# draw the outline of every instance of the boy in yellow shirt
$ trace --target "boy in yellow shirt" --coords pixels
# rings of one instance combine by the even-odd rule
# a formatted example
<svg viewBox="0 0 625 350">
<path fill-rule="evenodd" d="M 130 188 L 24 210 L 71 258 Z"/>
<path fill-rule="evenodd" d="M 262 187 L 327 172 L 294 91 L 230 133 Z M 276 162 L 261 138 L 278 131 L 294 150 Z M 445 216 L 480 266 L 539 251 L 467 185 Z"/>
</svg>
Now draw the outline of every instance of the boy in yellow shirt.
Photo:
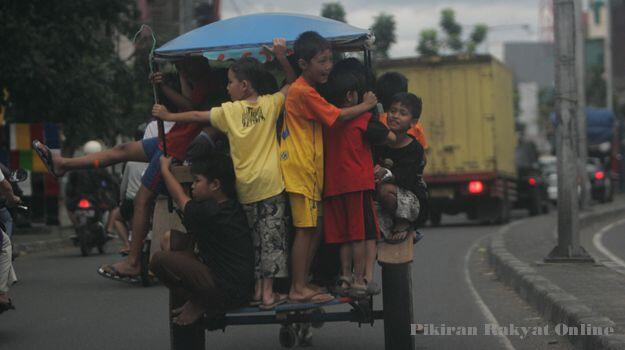
<svg viewBox="0 0 625 350">
<path fill-rule="evenodd" d="M 266 83 L 265 79 L 270 77 L 264 70 L 261 64 L 254 58 L 242 58 L 233 64 L 228 71 L 228 92 L 233 100 L 207 111 L 196 111 L 171 114 L 161 105 L 155 105 L 152 112 L 155 117 L 170 121 L 207 123 L 226 134 L 228 138 L 235 170 L 237 191 L 239 200 L 243 205 L 252 234 L 255 251 L 255 276 L 257 281 L 254 299 L 261 309 L 269 310 L 286 301 L 286 296 L 273 293 L 273 279 L 287 276 L 287 200 L 284 191 L 285 187 L 278 160 L 279 153 L 276 132 L 276 123 L 285 100 L 289 85 L 284 86 L 278 93 L 259 95 Z M 286 43 L 284 39 L 275 39 L 272 50 L 285 71 L 288 83 L 295 79 L 295 74 L 286 57 Z"/>
<path fill-rule="evenodd" d="M 294 302 L 306 302 L 321 303 L 333 300 L 332 296 L 326 293 L 321 288 L 308 284 L 308 277 L 310 266 L 320 239 L 321 234 L 318 228 L 318 220 L 322 213 L 321 205 L 324 173 L 323 138 L 323 126 L 332 126 L 335 121 L 352 119 L 374 107 L 378 100 L 372 92 L 366 92 L 362 103 L 352 107 L 340 109 L 329 103 L 314 89 L 322 84 L 326 83 L 332 67 L 332 53 L 330 43 L 316 32 L 310 31 L 301 34 L 293 45 L 298 64 L 303 73 L 291 86 L 285 103 L 286 113 L 280 136 L 280 164 L 290 202 L 294 225 L 296 229 L 292 250 L 292 283 L 288 298 Z"/>
</svg>

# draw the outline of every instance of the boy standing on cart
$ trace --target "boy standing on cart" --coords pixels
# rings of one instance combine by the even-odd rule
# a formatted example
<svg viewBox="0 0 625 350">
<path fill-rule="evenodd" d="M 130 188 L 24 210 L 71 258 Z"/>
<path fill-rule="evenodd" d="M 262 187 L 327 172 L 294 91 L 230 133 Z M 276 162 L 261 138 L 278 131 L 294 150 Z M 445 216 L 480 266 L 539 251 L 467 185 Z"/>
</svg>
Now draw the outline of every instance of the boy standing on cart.
<svg viewBox="0 0 625 350">
<path fill-rule="evenodd" d="M 347 120 L 355 118 L 375 106 L 377 102 L 375 95 L 369 92 L 364 95 L 363 102 L 352 107 L 341 109 L 330 104 L 319 94 L 315 88 L 327 82 L 332 66 L 332 53 L 330 43 L 316 32 L 309 31 L 301 34 L 293 45 L 298 65 L 302 70 L 302 74 L 292 85 L 286 100 L 286 113 L 280 136 L 280 163 L 291 207 L 295 234 L 292 250 L 292 282 L 288 298 L 293 302 L 303 302 L 322 303 L 332 300 L 333 296 L 318 287 L 307 283 L 311 264 L 320 240 L 321 232 L 318 221 L 322 215 L 321 201 L 324 183 L 324 163 L 323 126 L 331 126 L 338 120 Z"/>
</svg>

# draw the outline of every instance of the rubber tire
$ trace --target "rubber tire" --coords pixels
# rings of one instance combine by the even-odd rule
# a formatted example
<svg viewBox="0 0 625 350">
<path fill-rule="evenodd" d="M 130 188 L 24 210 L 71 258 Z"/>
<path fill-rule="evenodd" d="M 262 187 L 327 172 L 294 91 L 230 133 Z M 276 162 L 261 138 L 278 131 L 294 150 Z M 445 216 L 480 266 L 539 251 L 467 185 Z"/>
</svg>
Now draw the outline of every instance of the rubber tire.
<svg viewBox="0 0 625 350">
<path fill-rule="evenodd" d="M 537 190 L 533 190 L 535 191 L 532 191 L 532 196 L 528 209 L 530 217 L 531 216 L 536 216 L 542 214 L 542 210 L 541 199 L 540 193 Z"/>
<path fill-rule="evenodd" d="M 324 324 L 324 322 L 312 322 L 311 325 L 313 328 L 318 329 L 322 328 Z M 322 315 L 326 313 L 324 309 L 322 308 L 315 308 L 312 313 L 315 314 L 320 314 Z"/>
<path fill-rule="evenodd" d="M 293 326 L 294 325 L 284 325 L 280 328 L 279 335 L 279 339 L 280 345 L 284 348 L 292 348 L 297 344 L 298 338 L 297 332 Z"/>
<path fill-rule="evenodd" d="M 432 226 L 438 226 L 441 224 L 442 218 L 442 214 L 441 212 L 431 211 L 430 214 L 430 222 Z"/>
<path fill-rule="evenodd" d="M 91 250 L 91 248 L 88 244 L 86 234 L 85 235 L 84 233 L 79 235 L 79 245 L 81 253 L 82 256 L 85 257 L 89 255 Z"/>
</svg>

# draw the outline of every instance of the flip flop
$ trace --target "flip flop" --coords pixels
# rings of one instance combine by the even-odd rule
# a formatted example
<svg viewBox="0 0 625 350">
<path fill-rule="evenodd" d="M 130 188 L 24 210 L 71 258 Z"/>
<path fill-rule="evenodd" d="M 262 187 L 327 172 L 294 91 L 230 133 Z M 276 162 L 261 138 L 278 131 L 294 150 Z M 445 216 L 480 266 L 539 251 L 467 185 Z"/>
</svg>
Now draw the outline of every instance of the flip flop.
<svg viewBox="0 0 625 350">
<path fill-rule="evenodd" d="M 114 266 L 110 265 L 102 265 L 96 272 L 103 277 L 117 281 L 126 283 L 137 284 L 141 283 L 141 279 L 139 275 L 134 276 L 121 274 Z"/>
<path fill-rule="evenodd" d="M 252 299 L 249 304 L 251 306 L 258 306 L 262 304 L 262 299 Z"/>
<path fill-rule="evenodd" d="M 288 299 L 288 303 L 293 304 L 323 304 L 331 301 L 335 299 L 335 297 L 329 294 L 325 293 L 316 293 L 314 294 L 313 294 L 307 298 L 301 299 Z M 324 296 L 326 297 L 314 299 L 314 298 L 318 296 Z"/>
<path fill-rule="evenodd" d="M 49 148 L 38 140 L 32 140 L 32 147 L 35 151 L 46 167 L 49 172 L 54 176 L 58 178 L 59 176 L 54 169 L 54 165 L 51 152 Z"/>
<path fill-rule="evenodd" d="M 365 297 L 367 294 L 367 286 L 354 283 L 352 283 L 352 284 L 348 290 L 348 296 L 352 298 L 357 299 Z"/>
<path fill-rule="evenodd" d="M 366 294 L 369 295 L 377 295 L 381 293 L 381 289 L 379 285 L 375 282 L 368 282 L 365 278 L 366 286 Z"/>
<path fill-rule="evenodd" d="M 348 296 L 348 291 L 351 286 L 352 282 L 352 281 L 349 277 L 343 276 L 339 276 L 341 277 L 337 278 L 336 283 L 334 289 L 334 293 L 343 296 Z M 347 284 L 347 287 L 343 287 L 342 284 Z"/>
<path fill-rule="evenodd" d="M 389 244 L 399 244 L 405 242 L 409 235 L 409 232 L 407 231 L 399 231 L 397 232 L 393 232 L 392 236 L 390 237 L 385 237 L 383 241 Z M 402 232 L 406 232 L 406 234 L 403 238 L 399 238 L 397 239 L 391 237 L 394 236 Z"/>
<path fill-rule="evenodd" d="M 8 303 L 4 303 L 0 304 L 0 314 L 6 311 L 11 310 L 15 310 L 15 306 L 13 304 L 11 299 L 9 297 L 9 299 Z"/>
<path fill-rule="evenodd" d="M 274 302 L 270 304 L 264 304 L 262 303 L 258 306 L 260 310 L 271 310 L 280 305 L 287 302 L 288 298 L 287 296 L 278 294 L 279 293 L 275 293 L 273 294 Z"/>
</svg>

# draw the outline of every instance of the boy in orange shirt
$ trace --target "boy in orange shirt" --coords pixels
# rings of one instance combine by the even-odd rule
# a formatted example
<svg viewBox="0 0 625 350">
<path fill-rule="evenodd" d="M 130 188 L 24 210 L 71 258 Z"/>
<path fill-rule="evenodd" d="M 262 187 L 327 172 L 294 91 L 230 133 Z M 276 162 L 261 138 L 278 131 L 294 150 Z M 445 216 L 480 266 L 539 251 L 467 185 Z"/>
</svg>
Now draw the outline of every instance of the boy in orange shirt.
<svg viewBox="0 0 625 350">
<path fill-rule="evenodd" d="M 327 102 L 315 89 L 318 85 L 326 83 L 332 67 L 332 53 L 330 43 L 317 33 L 310 31 L 301 34 L 293 45 L 298 64 L 302 71 L 301 75 L 291 86 L 285 103 L 286 113 L 280 136 L 280 163 L 292 211 L 293 223 L 296 229 L 292 250 L 292 282 L 288 298 L 293 302 L 305 302 L 322 303 L 334 299 L 321 288 L 307 283 L 310 266 L 321 236 L 318 223 L 320 217 L 324 175 L 323 136 L 323 126 L 331 126 L 338 120 L 350 120 L 376 106 L 377 99 L 372 92 L 366 92 L 362 103 L 352 107 L 340 109 Z"/>
<path fill-rule="evenodd" d="M 385 112 L 390 109 L 391 102 L 394 95 L 401 92 L 408 92 L 408 81 L 406 77 L 400 73 L 396 72 L 387 72 L 380 76 L 376 84 L 376 94 L 379 98 L 383 106 Z M 428 146 L 422 123 L 418 122 L 406 132 L 417 139 L 417 140 L 425 150 Z M 387 121 L 388 113 L 386 112 L 380 115 L 380 121 L 386 126 L 388 126 Z"/>
</svg>

